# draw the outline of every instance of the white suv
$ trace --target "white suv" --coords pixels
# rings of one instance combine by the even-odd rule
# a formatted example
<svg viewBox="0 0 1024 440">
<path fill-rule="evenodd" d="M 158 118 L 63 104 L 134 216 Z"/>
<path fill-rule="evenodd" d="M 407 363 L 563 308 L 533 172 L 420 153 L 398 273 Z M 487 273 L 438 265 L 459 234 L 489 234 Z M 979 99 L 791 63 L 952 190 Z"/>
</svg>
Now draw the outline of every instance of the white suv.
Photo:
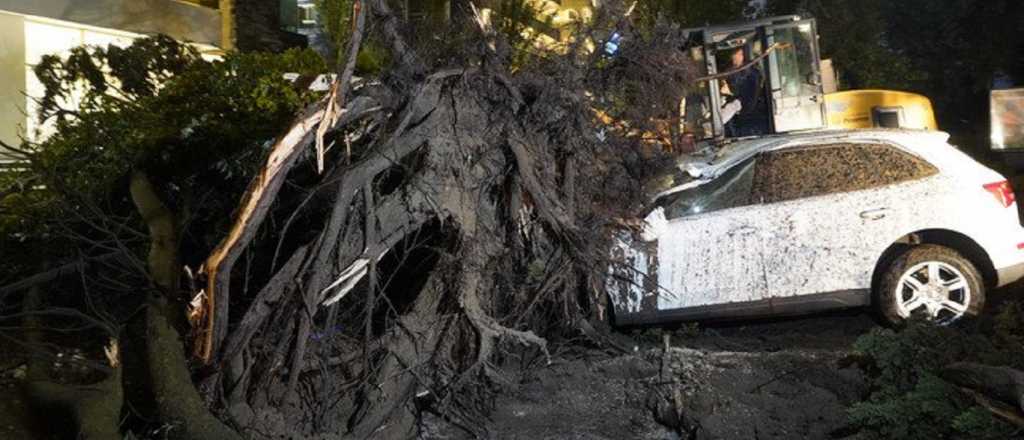
<svg viewBox="0 0 1024 440">
<path fill-rule="evenodd" d="M 613 262 L 607 287 L 617 324 L 798 314 L 819 310 L 874 305 L 884 319 L 894 323 L 915 315 L 945 323 L 982 311 L 986 290 L 1011 283 L 1024 276 L 1024 230 L 1021 226 L 1013 192 L 1005 178 L 949 145 L 945 133 L 901 130 L 867 130 L 786 135 L 744 140 L 728 145 L 709 163 L 688 165 L 694 181 L 659 194 L 642 233 L 620 236 L 612 252 Z"/>
</svg>

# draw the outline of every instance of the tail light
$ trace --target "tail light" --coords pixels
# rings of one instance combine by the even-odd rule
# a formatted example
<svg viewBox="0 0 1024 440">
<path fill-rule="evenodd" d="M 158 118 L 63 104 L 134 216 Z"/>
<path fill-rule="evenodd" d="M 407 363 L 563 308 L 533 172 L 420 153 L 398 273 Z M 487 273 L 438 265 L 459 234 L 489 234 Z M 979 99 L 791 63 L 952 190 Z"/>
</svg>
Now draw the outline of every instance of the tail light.
<svg viewBox="0 0 1024 440">
<path fill-rule="evenodd" d="M 1005 207 L 1009 207 L 1015 203 L 1015 196 L 1012 187 L 1008 181 L 1004 180 L 999 182 L 991 183 L 983 185 L 984 189 L 991 193 L 995 197 L 997 201 Z"/>
</svg>

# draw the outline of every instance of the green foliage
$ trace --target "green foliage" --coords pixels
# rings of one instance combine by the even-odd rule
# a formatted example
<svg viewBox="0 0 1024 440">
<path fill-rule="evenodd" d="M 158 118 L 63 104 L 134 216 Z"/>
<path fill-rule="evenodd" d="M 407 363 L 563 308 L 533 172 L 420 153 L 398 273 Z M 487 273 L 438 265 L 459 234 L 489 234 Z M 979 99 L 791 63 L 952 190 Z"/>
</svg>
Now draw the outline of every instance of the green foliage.
<svg viewBox="0 0 1024 440">
<path fill-rule="evenodd" d="M 353 23 L 352 18 L 353 5 L 352 0 L 316 0 L 315 4 L 318 12 L 320 25 L 323 27 L 323 31 L 327 33 L 333 43 L 338 47 L 344 47 L 350 36 Z"/>
<path fill-rule="evenodd" d="M 743 0 L 698 1 L 651 0 L 637 3 L 636 15 L 641 26 L 650 27 L 659 19 L 681 24 L 685 27 L 698 27 L 708 25 L 723 24 L 742 20 L 752 12 L 749 1 Z"/>
<path fill-rule="evenodd" d="M 332 46 L 332 58 L 335 64 L 340 60 L 344 60 L 354 24 L 353 18 L 353 0 L 317 0 L 315 4 L 320 18 L 320 23 Z M 357 55 L 356 74 L 361 75 L 375 75 L 383 72 L 390 61 L 390 54 L 380 46 L 372 35 L 363 40 L 359 54 Z"/>
<path fill-rule="evenodd" d="M 962 437 L 974 439 L 988 439 L 999 440 L 1013 438 L 1019 438 L 1020 433 L 1012 430 L 1005 423 L 993 423 L 993 415 L 987 410 L 978 406 L 973 406 L 958 414 L 952 421 L 952 426 L 955 431 L 963 434 Z"/>
<path fill-rule="evenodd" d="M 360 75 L 368 75 L 373 76 L 378 75 L 385 71 L 388 65 L 391 61 L 390 52 L 371 40 L 362 45 L 357 57 L 355 69 L 355 74 Z"/>
<path fill-rule="evenodd" d="M 934 326 L 924 323 L 913 323 L 901 331 L 877 329 L 857 340 L 854 347 L 857 355 L 867 361 L 862 365 L 868 375 L 871 394 L 865 401 L 855 404 L 849 411 L 850 422 L 875 438 L 926 439 L 944 438 L 967 439 L 1001 439 L 1010 437 L 1014 428 L 977 405 L 952 385 L 940 378 L 938 373 L 942 367 L 958 361 L 968 361 L 1021 368 L 1024 363 L 1024 349 L 1017 338 L 1023 335 L 1024 321 L 1020 304 L 1011 302 L 1001 309 L 991 325 L 984 325 L 973 331 Z"/>
<path fill-rule="evenodd" d="M 958 432 L 952 425 L 952 421 L 971 409 L 952 386 L 930 374 L 924 374 L 909 388 L 903 391 L 898 398 L 881 399 L 875 398 L 868 402 L 856 404 L 850 411 L 851 421 L 871 433 L 875 438 L 890 439 L 926 439 L 947 438 Z M 989 418 L 984 425 L 991 425 L 998 422 Z"/>
<path fill-rule="evenodd" d="M 864 0 L 853 2 L 841 0 L 771 0 L 768 5 L 768 14 L 773 15 L 796 14 L 817 19 L 822 58 L 831 58 L 839 72 L 842 88 L 851 89 L 879 88 L 901 90 L 910 90 L 915 81 L 923 77 L 923 72 L 913 69 L 908 59 L 894 49 L 885 38 L 889 23 L 882 12 L 885 0 Z"/>
<path fill-rule="evenodd" d="M 307 51 L 291 51 L 278 55 L 259 53 L 230 53 L 221 61 L 207 62 L 191 49 L 165 37 L 140 41 L 126 48 L 77 47 L 66 60 L 47 55 L 34 70 L 47 90 L 40 103 L 40 120 L 57 118 L 57 132 L 35 148 L 38 153 L 32 162 L 37 171 L 47 173 L 49 182 L 101 194 L 111 190 L 110 186 L 137 167 L 170 180 L 179 180 L 241 153 L 251 153 L 292 118 L 298 108 L 312 101 L 314 93 L 297 90 L 283 75 L 288 72 L 311 74 L 325 72 L 325 67 L 316 55 Z M 78 109 L 65 107 L 74 89 L 80 91 L 84 97 Z M 228 171 L 238 163 L 222 164 Z M 246 158 L 257 159 L 259 154 L 248 154 Z"/>
<path fill-rule="evenodd" d="M 993 318 L 994 336 L 998 345 L 1012 351 L 1024 353 L 1024 303 L 1017 301 L 1006 303 Z M 1024 359 L 1018 359 L 1017 366 L 1024 366 Z"/>
<path fill-rule="evenodd" d="M 41 143 L 23 146 L 33 151 L 26 171 L 5 177 L 32 180 L 37 188 L 4 199 L 0 208 L 0 239 L 54 240 L 57 225 L 64 237 L 72 229 L 74 235 L 87 240 L 111 231 L 100 231 L 83 216 L 129 219 L 136 215 L 127 195 L 127 178 L 133 171 L 144 171 L 154 182 L 172 210 L 186 214 L 192 232 L 200 237 L 225 224 L 229 213 L 265 153 L 265 146 L 294 118 L 298 110 L 318 98 L 317 93 L 297 89 L 283 74 L 291 72 L 312 75 L 325 72 L 326 67 L 317 54 L 307 50 L 293 50 L 279 55 L 260 53 L 231 53 L 217 61 L 205 61 L 196 51 L 165 36 L 139 40 L 127 48 L 78 47 L 66 59 L 47 55 L 34 70 L 46 89 L 40 103 L 39 120 L 54 121 L 56 132 Z M 45 247 L 67 253 L 74 249 L 66 245 Z"/>
<path fill-rule="evenodd" d="M 1016 51 L 1024 41 L 1021 25 L 1024 20 L 1024 6 L 1018 0 L 907 0 L 899 2 L 885 2 L 882 9 L 888 20 L 887 40 L 917 68 L 929 74 L 918 81 L 920 88 L 946 92 L 941 94 L 937 93 L 934 99 L 942 100 L 963 98 L 963 94 L 986 92 L 996 71 L 1011 71 L 1019 56 Z"/>
<path fill-rule="evenodd" d="M 534 46 L 536 36 L 546 35 L 557 41 L 561 41 L 562 37 L 559 29 L 556 28 L 549 17 L 542 20 L 537 18 L 542 16 L 536 4 L 528 0 L 499 0 L 493 5 L 491 19 L 495 32 L 508 43 L 511 53 L 511 65 L 515 67 L 522 66 L 529 62 L 536 54 Z M 477 32 L 474 30 L 468 30 L 471 34 Z"/>
<path fill-rule="evenodd" d="M 549 17 L 543 21 L 538 19 L 541 15 L 539 10 L 534 3 L 527 0 L 502 0 L 494 6 L 492 21 L 496 32 L 501 35 L 515 48 L 527 49 L 532 42 L 523 38 L 523 32 L 529 28 L 540 34 L 546 34 L 557 40 L 561 38 Z"/>
</svg>

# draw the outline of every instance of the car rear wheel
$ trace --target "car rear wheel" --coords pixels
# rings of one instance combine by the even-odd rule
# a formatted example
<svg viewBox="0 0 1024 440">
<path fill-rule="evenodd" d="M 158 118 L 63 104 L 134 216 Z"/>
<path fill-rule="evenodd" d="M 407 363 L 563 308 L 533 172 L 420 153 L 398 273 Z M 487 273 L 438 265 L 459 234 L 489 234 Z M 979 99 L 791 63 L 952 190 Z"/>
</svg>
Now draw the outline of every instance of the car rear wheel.
<svg viewBox="0 0 1024 440">
<path fill-rule="evenodd" d="M 966 317 L 977 316 L 983 308 L 985 297 L 984 285 L 978 269 L 966 258 L 952 249 L 937 245 L 921 245 L 910 248 L 890 263 L 880 282 L 875 297 L 875 304 L 882 318 L 890 324 L 898 324 L 912 317 L 918 317 L 943 325 L 952 324 Z"/>
</svg>

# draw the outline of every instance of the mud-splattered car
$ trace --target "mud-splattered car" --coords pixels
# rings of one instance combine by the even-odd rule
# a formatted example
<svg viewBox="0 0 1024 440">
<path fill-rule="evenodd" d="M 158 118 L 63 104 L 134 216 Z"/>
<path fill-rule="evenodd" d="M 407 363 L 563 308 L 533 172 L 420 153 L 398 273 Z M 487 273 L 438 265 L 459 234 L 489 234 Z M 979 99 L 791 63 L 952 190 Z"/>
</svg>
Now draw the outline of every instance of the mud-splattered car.
<svg viewBox="0 0 1024 440">
<path fill-rule="evenodd" d="M 642 231 L 622 235 L 613 249 L 608 289 L 616 323 L 623 324 L 801 314 L 820 310 L 874 305 L 883 319 L 894 322 L 918 315 L 940 322 L 950 322 L 982 311 L 986 291 L 1024 277 L 1024 235 L 1011 186 L 1002 175 L 980 164 L 947 143 L 948 134 L 905 130 L 867 130 L 782 135 L 737 141 L 720 150 L 711 161 L 686 165 L 693 180 L 656 195 Z"/>
</svg>

